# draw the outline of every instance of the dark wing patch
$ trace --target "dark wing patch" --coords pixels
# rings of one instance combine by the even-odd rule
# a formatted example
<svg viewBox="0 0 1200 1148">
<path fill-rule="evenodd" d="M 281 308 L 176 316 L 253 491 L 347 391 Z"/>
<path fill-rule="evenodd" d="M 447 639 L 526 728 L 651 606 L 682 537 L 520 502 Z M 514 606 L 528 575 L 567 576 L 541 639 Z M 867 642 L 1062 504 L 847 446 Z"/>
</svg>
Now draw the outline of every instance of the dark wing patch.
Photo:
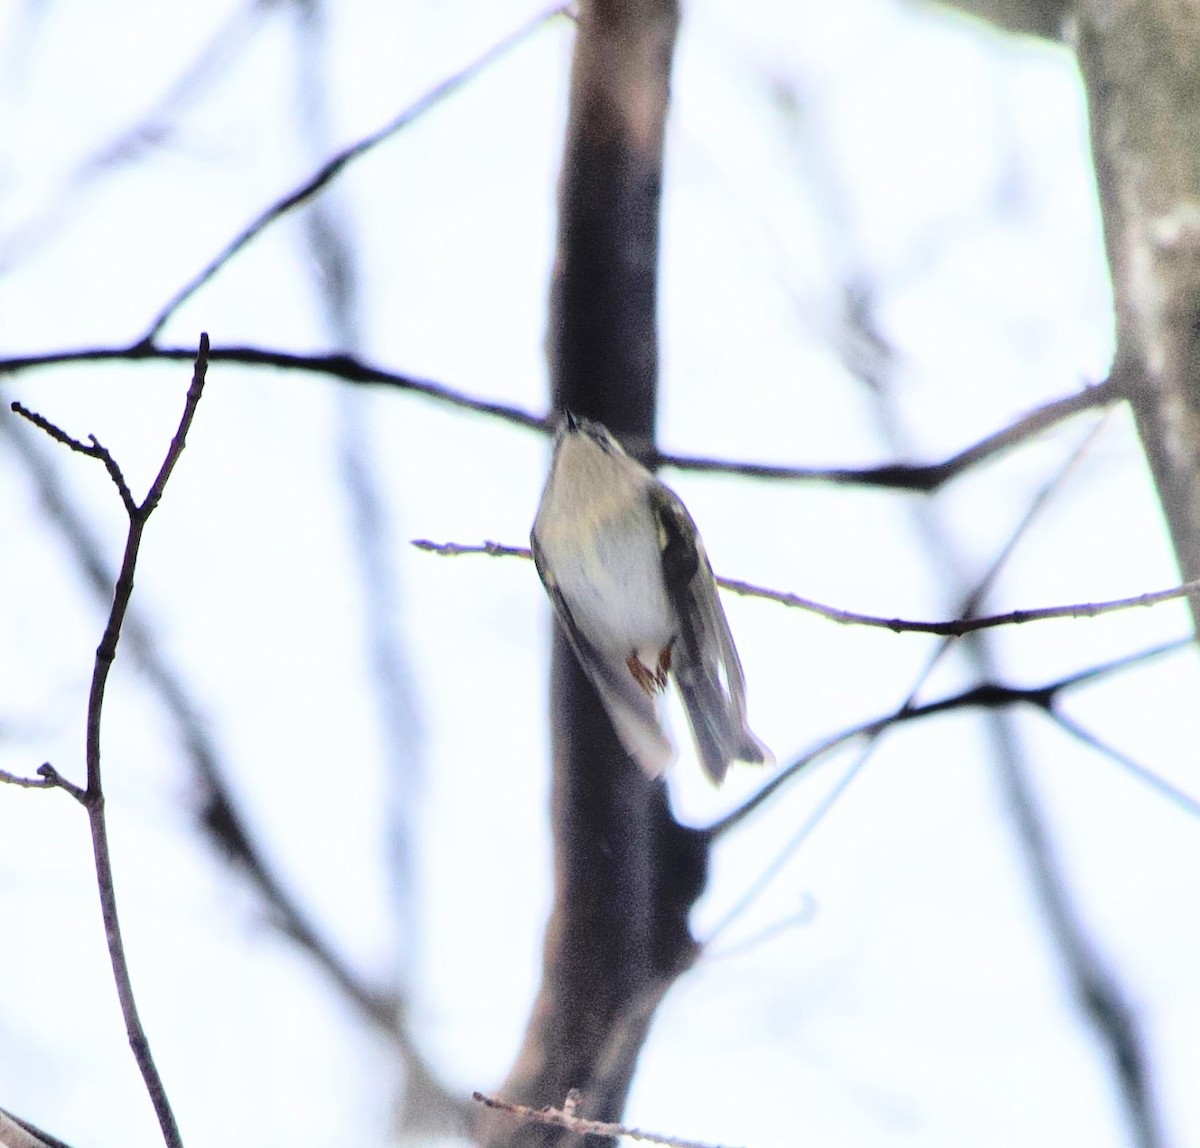
<svg viewBox="0 0 1200 1148">
<path fill-rule="evenodd" d="M 663 571 L 668 594 L 674 606 L 679 590 L 687 593 L 703 559 L 697 547 L 698 534 L 694 523 L 680 500 L 665 486 L 657 484 L 649 488 L 648 499 L 657 524 Z M 683 616 L 685 611 L 677 610 L 678 615 Z"/>
<path fill-rule="evenodd" d="M 692 518 L 676 495 L 660 483 L 649 491 L 649 501 L 658 526 L 665 589 L 675 615 L 677 638 L 672 652 L 675 678 L 688 714 L 700 759 L 710 778 L 719 783 L 726 773 L 730 760 L 763 761 L 768 754 L 746 726 L 744 675 L 719 597 L 715 581 Z"/>
<path fill-rule="evenodd" d="M 657 485 L 649 490 L 649 501 L 657 523 L 665 589 L 675 617 L 677 639 L 673 659 L 676 681 L 689 716 L 700 760 L 709 776 L 718 784 L 723 778 L 734 753 L 728 744 L 729 698 L 721 685 L 718 664 L 704 658 L 704 633 L 712 621 L 707 601 L 700 599 L 712 578 L 700 546 L 694 522 L 678 497 L 665 486 Z"/>
<path fill-rule="evenodd" d="M 698 532 L 686 508 L 674 493 L 659 483 L 648 490 L 648 500 L 657 525 L 665 590 L 673 612 L 678 632 L 677 641 L 680 647 L 676 655 L 682 654 L 686 663 L 695 663 L 700 657 L 702 633 L 697 626 L 703 616 L 697 609 L 696 590 L 701 564 L 708 564 L 698 546 Z"/>
</svg>

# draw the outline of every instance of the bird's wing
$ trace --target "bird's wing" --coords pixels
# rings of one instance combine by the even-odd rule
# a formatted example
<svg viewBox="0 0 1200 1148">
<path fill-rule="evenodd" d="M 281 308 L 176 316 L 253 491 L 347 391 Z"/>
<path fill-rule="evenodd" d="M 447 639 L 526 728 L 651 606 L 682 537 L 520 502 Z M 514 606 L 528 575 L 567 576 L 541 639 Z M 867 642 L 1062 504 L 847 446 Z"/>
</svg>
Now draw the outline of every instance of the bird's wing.
<svg viewBox="0 0 1200 1148">
<path fill-rule="evenodd" d="M 701 761 L 710 777 L 718 783 L 723 779 L 731 759 L 762 763 L 770 754 L 747 727 L 744 674 L 724 611 L 719 600 L 716 583 L 693 520 L 678 496 L 659 482 L 649 488 L 649 501 L 657 523 L 666 593 L 675 614 L 679 635 L 671 656 L 676 679 L 690 722 Z"/>
</svg>

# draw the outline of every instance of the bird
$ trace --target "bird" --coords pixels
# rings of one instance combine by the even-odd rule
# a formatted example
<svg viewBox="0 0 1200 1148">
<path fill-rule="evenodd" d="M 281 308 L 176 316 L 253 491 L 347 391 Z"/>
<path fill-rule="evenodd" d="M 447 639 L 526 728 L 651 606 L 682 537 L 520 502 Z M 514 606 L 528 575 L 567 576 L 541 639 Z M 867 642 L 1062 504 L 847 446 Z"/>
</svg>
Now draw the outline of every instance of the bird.
<svg viewBox="0 0 1200 1148">
<path fill-rule="evenodd" d="M 660 776 L 675 759 L 675 749 L 663 726 L 657 702 L 673 678 L 686 711 L 701 766 L 714 785 L 722 783 L 732 762 L 772 763 L 773 755 L 748 727 L 744 674 L 707 555 L 693 519 L 676 493 L 626 452 L 605 425 L 566 412 L 556 428 L 551 465 L 531 532 L 531 548 L 536 568 L 576 658 L 598 694 L 625 750 L 651 778 Z"/>
</svg>

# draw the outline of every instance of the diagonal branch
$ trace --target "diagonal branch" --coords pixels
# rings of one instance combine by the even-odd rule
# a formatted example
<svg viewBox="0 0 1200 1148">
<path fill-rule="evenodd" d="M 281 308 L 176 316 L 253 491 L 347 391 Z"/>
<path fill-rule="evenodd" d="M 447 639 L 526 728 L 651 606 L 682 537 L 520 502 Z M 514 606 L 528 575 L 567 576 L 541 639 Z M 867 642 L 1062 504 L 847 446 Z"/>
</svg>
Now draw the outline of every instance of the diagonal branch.
<svg viewBox="0 0 1200 1148">
<path fill-rule="evenodd" d="M 264 210 L 236 236 L 191 280 L 177 292 L 151 322 L 140 342 L 149 347 L 173 315 L 238 253 L 274 223 L 316 196 L 350 164 L 408 126 L 415 120 L 458 90 L 483 69 L 498 59 L 549 21 L 565 12 L 566 6 L 559 5 L 540 14 L 492 47 L 460 71 L 443 81 L 386 124 L 335 154 L 303 183 Z"/>
<path fill-rule="evenodd" d="M 110 452 L 100 444 L 94 435 L 89 435 L 89 440 L 86 444 L 74 438 L 47 419 L 23 406 L 20 402 L 14 401 L 11 405 L 12 411 L 41 430 L 53 439 L 73 451 L 102 461 L 119 493 L 127 513 L 132 517 L 137 513 L 138 508 L 121 470 Z"/>
<path fill-rule="evenodd" d="M 963 601 L 959 614 L 961 620 L 975 616 L 984 598 L 1023 537 L 1098 435 L 1101 424 L 1097 424 L 1076 447 L 1059 469 L 1038 492 L 988 569 Z M 734 911 L 727 915 L 719 928 L 724 928 L 751 902 L 789 859 L 837 802 L 867 762 L 880 736 L 892 723 L 888 722 L 877 730 L 866 731 L 867 744 L 838 784 L 787 843 L 774 862 L 743 897 Z M 915 708 L 918 692 L 951 645 L 951 638 L 946 637 L 938 644 L 897 711 L 901 715 Z M 744 816 L 743 811 L 735 811 L 731 818 Z M 753 807 L 760 803 L 757 798 L 746 804 Z"/>
<path fill-rule="evenodd" d="M 862 467 L 821 467 L 778 465 L 655 452 L 654 464 L 691 472 L 707 472 L 778 481 L 808 481 L 926 493 L 936 491 L 959 475 L 1083 411 L 1104 408 L 1122 397 L 1113 378 L 1048 403 L 941 462 L 925 464 L 901 462 Z M 212 348 L 209 360 L 318 374 L 361 385 L 392 387 L 548 434 L 553 428 L 553 420 L 508 404 L 477 398 L 438 382 L 375 366 L 349 354 L 301 354 L 278 349 L 242 345 Z M 0 374 L 15 374 L 50 366 L 113 361 L 189 361 L 195 353 L 184 347 L 163 347 L 144 339 L 129 345 L 82 348 L 0 358 Z"/>
<path fill-rule="evenodd" d="M 684 471 L 727 473 L 762 479 L 808 479 L 839 485 L 851 485 L 931 493 L 968 470 L 1028 440 L 1079 413 L 1105 407 L 1122 398 L 1112 380 L 1107 380 L 1046 403 L 941 462 L 929 464 L 893 463 L 861 468 L 833 468 L 799 467 L 729 461 L 709 458 L 658 454 L 656 464 Z"/>
<path fill-rule="evenodd" d="M 1066 715 L 1057 707 L 1049 711 L 1050 717 L 1063 731 L 1102 756 L 1106 757 L 1159 794 L 1193 817 L 1200 818 L 1200 800 L 1175 786 L 1153 771 L 1104 741 L 1073 718 Z"/>
<path fill-rule="evenodd" d="M 380 368 L 347 354 L 299 354 L 275 349 L 246 346 L 212 347 L 209 361 L 298 371 L 321 375 L 356 384 L 385 386 L 425 396 L 455 407 L 491 416 L 513 424 L 544 431 L 550 426 L 546 419 L 512 405 L 475 398 L 445 385 L 411 375 Z M 122 346 L 95 347 L 0 358 L 0 376 L 51 366 L 120 361 L 191 361 L 195 352 L 181 347 L 162 347 L 144 342 Z"/>
<path fill-rule="evenodd" d="M 823 741 L 780 770 L 742 805 L 702 831 L 711 838 L 720 837 L 746 818 L 798 775 L 836 750 L 861 738 L 874 738 L 890 727 L 965 709 L 995 709 L 1016 705 L 1030 705 L 1045 712 L 1057 721 L 1062 718 L 1056 703 L 1063 694 L 1078 687 L 1144 663 L 1190 644 L 1190 638 L 1179 642 L 1160 644 L 1037 686 L 1023 686 L 987 681 L 927 703 L 900 706 L 888 713 L 838 732 Z M 1133 773 L 1189 812 L 1200 811 L 1200 805 L 1144 767 L 1138 767 Z"/>
</svg>

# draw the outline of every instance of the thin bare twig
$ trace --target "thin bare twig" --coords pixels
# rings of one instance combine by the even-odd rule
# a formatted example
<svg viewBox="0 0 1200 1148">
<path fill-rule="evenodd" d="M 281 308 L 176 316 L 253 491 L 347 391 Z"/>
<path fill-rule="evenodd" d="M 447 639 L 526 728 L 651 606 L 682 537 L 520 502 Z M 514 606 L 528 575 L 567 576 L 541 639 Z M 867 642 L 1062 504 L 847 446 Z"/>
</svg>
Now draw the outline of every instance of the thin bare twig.
<svg viewBox="0 0 1200 1148">
<path fill-rule="evenodd" d="M 449 1095 L 437 1080 L 402 1023 L 400 1002 L 386 989 L 366 983 L 353 970 L 290 891 L 258 842 L 238 807 L 227 779 L 229 771 L 200 706 L 179 669 L 169 660 L 154 632 L 138 615 L 135 602 L 122 629 L 122 648 L 132 656 L 173 722 L 183 750 L 200 783 L 199 814 L 202 829 L 229 862 L 247 878 L 260 895 L 269 922 L 310 957 L 354 1009 L 401 1054 L 415 1089 L 420 1085 L 424 1097 L 458 1126 L 467 1126 L 469 1105 L 464 1098 Z M 0 420 L 0 434 L 6 430 L 13 446 L 28 468 L 51 520 L 62 533 L 95 597 L 108 606 L 115 577 L 87 524 L 70 503 L 57 476 L 10 421 Z M 65 779 L 57 783 L 66 789 Z"/>
<path fill-rule="evenodd" d="M 564 1128 L 576 1134 L 626 1138 L 673 1148 L 721 1148 L 710 1143 L 649 1132 L 617 1123 L 586 1119 L 575 1114 L 570 1096 L 562 1109 L 552 1107 L 536 1108 L 511 1102 L 476 1091 L 472 1095 L 474 1100 L 488 1108 L 508 1113 L 520 1120 Z"/>
<path fill-rule="evenodd" d="M 928 718 L 968 708 L 993 709 L 1019 704 L 1030 705 L 1048 714 L 1057 722 L 1062 717 L 1056 704 L 1063 694 L 1082 686 L 1190 645 L 1192 639 L 1182 639 L 1135 652 L 1101 665 L 1036 686 L 1019 686 L 995 682 L 983 682 L 942 698 L 916 705 L 900 706 L 889 713 L 843 730 L 826 739 L 779 771 L 756 793 L 743 804 L 704 830 L 711 837 L 720 836 L 746 817 L 795 776 L 839 748 L 859 738 L 875 736 L 889 726 Z M 1130 772 L 1188 812 L 1200 816 L 1200 803 L 1170 785 L 1147 768 L 1140 766 Z"/>
<path fill-rule="evenodd" d="M 546 419 L 515 406 L 472 397 L 442 384 L 374 366 L 348 354 L 297 354 L 275 349 L 245 346 L 211 347 L 209 361 L 306 372 L 326 376 L 361 385 L 385 386 L 425 396 L 455 407 L 491 416 L 509 423 L 545 432 L 551 426 Z M 0 376 L 52 366 L 102 362 L 191 361 L 195 351 L 181 347 L 164 347 L 140 342 L 124 346 L 95 347 L 5 358 L 0 358 Z"/>
<path fill-rule="evenodd" d="M 150 346 L 173 315 L 241 250 L 275 222 L 314 197 L 351 163 L 394 135 L 459 89 L 480 71 L 505 54 L 548 22 L 566 11 L 566 6 L 558 5 L 540 14 L 490 48 L 466 67 L 444 80 L 386 124 L 336 153 L 304 182 L 263 211 L 232 240 L 192 279 L 176 293 L 152 321 L 140 341 Z"/>
<path fill-rule="evenodd" d="M 46 786 L 62 789 L 87 809 L 89 804 L 88 791 L 60 775 L 51 763 L 47 762 L 38 768 L 38 773 L 44 781 Z"/>
<path fill-rule="evenodd" d="M 1104 406 L 1123 396 L 1112 379 L 1050 402 L 943 461 L 929 464 L 895 463 L 863 467 L 815 467 L 765 464 L 659 453 L 653 461 L 658 465 L 687 471 L 720 473 L 760 479 L 810 481 L 930 493 L 975 465 L 1081 411 Z M 375 366 L 349 354 L 299 354 L 277 349 L 247 346 L 212 347 L 209 360 L 321 374 L 355 384 L 393 387 L 548 434 L 553 428 L 553 420 L 512 405 L 476 398 L 438 382 Z M 88 348 L 0 358 L 0 375 L 73 363 L 124 361 L 189 361 L 195 353 L 184 347 L 162 347 L 144 339 L 129 345 Z"/>
<path fill-rule="evenodd" d="M 532 556 L 530 547 L 514 546 L 487 540 L 480 544 L 439 543 L 426 539 L 411 539 L 410 544 L 420 550 L 446 557 L 456 557 L 466 555 L 484 555 L 496 557 L 514 557 L 529 560 Z"/>
<path fill-rule="evenodd" d="M 793 593 L 766 588 L 730 578 L 717 577 L 718 586 L 741 596 L 758 598 L 813 613 L 837 623 L 886 629 L 896 633 L 921 633 L 952 637 L 1003 626 L 1058 619 L 1093 617 L 1137 607 L 1146 607 L 1177 599 L 1200 594 L 1200 579 L 1169 588 L 1118 599 L 1016 610 L 1000 614 L 938 621 L 911 620 L 868 615 L 829 606 Z M 411 544 L 421 550 L 443 556 L 482 555 L 530 559 L 531 554 L 528 548 L 487 541 L 481 544 L 438 543 L 424 539 L 413 539 Z"/>
<path fill-rule="evenodd" d="M 1184 811 L 1194 817 L 1200 818 L 1200 800 L 1185 792 L 1128 755 L 1108 744 L 1073 718 L 1065 714 L 1058 708 L 1052 708 L 1048 714 L 1060 729 L 1096 752 L 1112 761 Z"/>
<path fill-rule="evenodd" d="M 1106 678 L 1133 666 L 1142 664 L 1159 657 L 1190 648 L 1194 645 L 1194 639 L 1188 636 L 1157 644 L 1139 651 L 1135 651 L 1086 668 L 1062 679 L 1059 688 L 1059 692 L 1085 685 Z"/>
<path fill-rule="evenodd" d="M 31 778 L 13 774 L 0 768 L 0 783 L 27 788 L 51 788 L 55 783 L 44 777 L 37 777 Z"/>
<path fill-rule="evenodd" d="M 1065 683 L 1033 688 L 1017 687 L 995 683 L 982 683 L 954 695 L 921 705 L 903 704 L 887 714 L 834 734 L 781 770 L 740 806 L 703 830 L 711 838 L 720 837 L 744 820 L 797 775 L 840 747 L 862 738 L 874 741 L 880 734 L 894 726 L 966 708 L 992 708 L 1026 702 L 1043 707 L 1049 704 L 1046 699 Z M 773 876 L 835 804 L 856 774 L 864 759 L 860 758 L 813 810 L 788 844 L 778 860 L 755 884 L 754 893 Z M 751 898 L 749 892 L 727 916 L 731 920 Z M 724 922 L 714 930 L 714 936 L 724 928 Z"/>
<path fill-rule="evenodd" d="M 47 763 L 39 771 L 46 783 L 64 788 L 84 804 L 88 815 L 104 927 L 115 982 L 129 1043 L 156 1113 L 165 1143 L 171 1148 L 182 1148 L 182 1139 L 138 1013 L 122 939 L 108 839 L 101 768 L 101 724 L 107 681 L 115 656 L 132 595 L 134 575 L 143 532 L 182 453 L 203 390 L 208 363 L 209 341 L 207 334 L 202 334 L 182 417 L 158 473 L 142 503 L 135 502 L 115 461 L 93 437 L 87 446 L 15 403 L 12 409 L 72 449 L 102 460 L 120 493 L 130 519 L 122 565 L 115 585 L 109 618 L 96 653 L 88 704 L 86 739 L 87 786 L 82 790 L 65 780 Z"/>
<path fill-rule="evenodd" d="M 902 708 L 881 722 L 836 736 L 784 772 L 789 780 L 802 768 L 836 747 L 861 737 L 867 740 L 855 759 L 834 785 L 817 803 L 783 846 L 724 914 L 701 942 L 701 951 L 707 951 L 714 941 L 730 927 L 773 882 L 843 796 L 868 762 L 880 735 L 892 725 L 909 719 L 907 710 Z M 731 829 L 766 801 L 779 786 L 769 783 L 741 806 L 708 828 L 706 835 L 712 840 Z M 779 775 L 772 781 L 782 784 L 785 775 Z"/>
<path fill-rule="evenodd" d="M 876 728 L 862 731 L 869 741 L 855 762 L 787 844 L 763 876 L 742 899 L 737 910 L 724 919 L 721 928 L 731 922 L 744 905 L 748 904 L 803 843 L 857 776 L 872 752 L 877 740 L 894 722 L 915 709 L 916 698 L 922 686 L 951 645 L 952 637 L 946 636 L 937 646 L 896 712 L 897 717 Z M 1059 469 L 1042 487 L 1027 508 L 1022 518 L 983 576 L 963 601 L 959 614 L 960 620 L 972 620 L 991 586 L 1023 537 L 1065 479 L 1083 457 L 1100 430 L 1099 424 L 1092 428 Z M 736 823 L 765 800 L 773 788 L 769 782 L 759 793 L 723 820 L 726 828 Z"/>
<path fill-rule="evenodd" d="M 654 461 L 658 465 L 686 471 L 725 473 L 761 479 L 808 479 L 839 485 L 852 485 L 931 493 L 974 466 L 1030 439 L 1076 414 L 1108 405 L 1122 397 L 1113 380 L 1105 380 L 1070 395 L 1050 401 L 1020 417 L 1015 422 L 940 462 L 931 464 L 893 463 L 870 467 L 850 468 L 845 467 L 823 468 L 736 462 L 705 457 L 658 454 Z"/>
<path fill-rule="evenodd" d="M 816 902 L 811 893 L 804 893 L 799 906 L 796 910 L 760 929 L 757 933 L 740 941 L 715 951 L 706 946 L 703 952 L 703 959 L 707 962 L 735 959 L 758 948 L 786 932 L 806 926 L 814 919 L 816 912 Z"/>
<path fill-rule="evenodd" d="M 73 451 L 102 461 L 119 493 L 127 513 L 132 516 L 136 513 L 137 507 L 122 471 L 109 451 L 101 445 L 94 435 L 89 435 L 89 440 L 86 444 L 74 438 L 45 418 L 23 406 L 20 402 L 11 402 L 12 411 L 36 426 L 50 437 Z"/>
</svg>

